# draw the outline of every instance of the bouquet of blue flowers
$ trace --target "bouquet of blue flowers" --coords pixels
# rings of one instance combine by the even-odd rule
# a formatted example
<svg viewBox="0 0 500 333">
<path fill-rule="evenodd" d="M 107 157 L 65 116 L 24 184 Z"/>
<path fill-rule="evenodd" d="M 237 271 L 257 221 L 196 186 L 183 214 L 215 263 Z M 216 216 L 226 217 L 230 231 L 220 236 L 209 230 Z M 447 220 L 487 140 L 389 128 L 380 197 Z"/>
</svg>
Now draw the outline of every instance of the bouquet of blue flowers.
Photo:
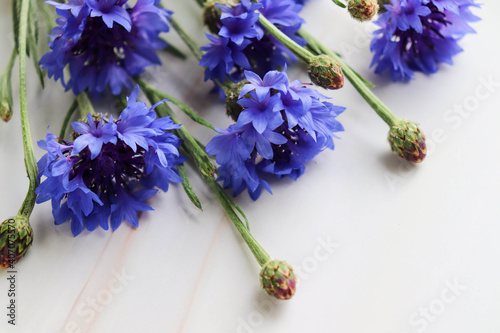
<svg viewBox="0 0 500 333">
<path fill-rule="evenodd" d="M 198 45 L 177 20 L 173 12 L 163 7 L 159 0 L 118 1 L 90 0 L 47 1 L 41 5 L 34 0 L 13 0 L 14 48 L 9 62 L 0 77 L 0 117 L 7 122 L 13 115 L 12 71 L 16 58 L 19 63 L 19 101 L 26 169 L 30 183 L 26 197 L 17 214 L 0 225 L 0 267 L 13 267 L 32 245 L 36 229 L 31 228 L 30 217 L 36 203 L 51 202 L 53 221 L 57 225 L 69 222 L 74 236 L 100 228 L 115 231 L 125 220 L 134 228 L 139 227 L 140 212 L 153 209 L 150 199 L 160 190 L 167 192 L 171 184 L 180 183 L 190 201 L 198 208 L 203 209 L 184 164 L 191 163 L 213 193 L 213 199 L 219 202 L 261 267 L 260 278 L 263 289 L 277 299 L 290 299 L 295 293 L 297 280 L 292 267 L 284 261 L 273 259 L 252 235 L 244 212 L 231 196 L 238 196 L 246 190 L 253 201 L 257 201 L 264 190 L 272 194 L 270 183 L 285 178 L 297 180 L 305 173 L 307 165 L 326 149 L 333 150 L 338 136 L 344 129 L 338 118 L 347 108 L 336 104 L 326 92 L 333 89 L 340 94 L 346 79 L 389 127 L 388 139 L 392 152 L 412 163 L 423 162 L 427 152 L 425 136 L 416 122 L 400 118 L 371 91 L 374 85 L 349 65 L 350 61 L 305 30 L 305 20 L 300 16 L 307 0 L 195 0 L 203 11 L 200 17 L 206 27 L 206 45 Z M 434 75 L 441 67 L 441 63 L 452 64 L 454 56 L 461 51 L 460 39 L 474 31 L 469 24 L 479 19 L 472 12 L 480 5 L 473 0 L 333 0 L 332 5 L 337 5 L 355 20 L 376 25 L 370 47 L 373 54 L 371 65 L 376 73 L 391 78 L 394 82 L 416 80 L 415 72 Z M 162 66 L 159 53 L 193 61 L 162 36 L 174 29 L 198 61 L 192 63 L 197 66 L 220 99 L 219 107 L 232 121 L 228 127 L 218 128 L 202 117 L 185 102 L 158 88 L 143 75 L 149 66 Z M 42 86 L 47 77 L 59 82 L 75 100 L 61 116 L 64 120 L 58 136 L 47 123 L 47 136 L 37 142 L 44 154 L 37 162 L 33 148 L 27 109 L 26 72 L 27 56 L 32 58 Z M 182 125 L 176 112 L 180 112 L 213 132 L 211 140 L 202 142 Z M 296 62 L 304 62 L 310 82 L 294 79 L 288 69 L 301 67 Z M 43 21 L 50 31 L 43 55 L 38 59 L 42 39 L 39 35 L 39 21 Z M 96 100 L 114 99 L 114 105 L 101 112 L 96 112 Z"/>
</svg>

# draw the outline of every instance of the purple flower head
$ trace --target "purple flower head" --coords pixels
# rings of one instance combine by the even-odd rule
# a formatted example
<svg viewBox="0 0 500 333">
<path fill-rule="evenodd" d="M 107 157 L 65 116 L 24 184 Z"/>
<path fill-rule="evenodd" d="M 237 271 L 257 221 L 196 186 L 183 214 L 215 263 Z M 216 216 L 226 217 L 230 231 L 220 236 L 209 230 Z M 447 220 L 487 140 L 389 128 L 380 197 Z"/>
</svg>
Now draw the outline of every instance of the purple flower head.
<svg viewBox="0 0 500 333">
<path fill-rule="evenodd" d="M 285 34 L 303 47 L 306 43 L 297 34 L 304 20 L 298 15 L 303 6 L 292 0 L 259 0 L 259 3 L 242 2 L 233 7 L 218 5 L 223 11 L 221 18 L 219 37 L 208 37 L 211 43 L 201 48 L 205 52 L 199 65 L 207 67 L 205 74 L 205 79 L 224 81 L 226 75 L 235 82 L 241 81 L 245 75 L 245 70 L 249 70 L 263 76 L 270 71 L 284 67 L 292 62 L 296 61 L 296 57 L 284 46 L 271 35 L 264 33 L 264 29 L 258 22 L 259 11 Z M 265 95 L 258 91 L 259 97 Z"/>
<path fill-rule="evenodd" d="M 386 10 L 375 23 L 381 28 L 374 32 L 374 37 L 371 43 L 371 49 L 374 54 L 371 66 L 376 66 L 375 72 L 379 74 L 389 71 L 393 81 L 413 79 L 415 71 L 431 74 L 437 72 L 439 63 L 453 64 L 452 57 L 462 51 L 457 41 L 466 34 L 475 32 L 467 23 L 480 20 L 470 12 L 470 7 L 479 7 L 473 0 L 392 0 L 391 4 L 386 6 Z"/>
<path fill-rule="evenodd" d="M 233 7 L 229 7 L 224 5 L 218 5 L 222 10 L 221 18 L 222 26 L 219 32 L 219 36 L 227 38 L 240 47 L 246 37 L 247 39 L 254 38 L 260 39 L 263 35 L 263 29 L 256 25 L 259 14 L 255 11 L 262 7 L 262 5 L 258 3 L 252 3 L 248 0 L 244 0 L 240 3 Z"/>
<path fill-rule="evenodd" d="M 167 191 L 169 183 L 183 182 L 175 167 L 186 159 L 177 152 L 181 142 L 175 135 L 168 131 L 179 128 L 169 117 L 157 119 L 153 111 L 137 100 L 138 86 L 129 98 L 127 107 L 116 121 L 109 117 L 88 115 L 86 121 L 71 123 L 78 136 L 74 141 L 57 142 L 56 137 L 48 132 L 46 139 L 39 142 L 39 146 L 48 152 L 39 161 L 40 172 L 39 177 L 44 179 L 36 190 L 38 204 L 50 200 L 56 225 L 70 220 L 72 233 L 76 236 L 84 229 L 92 231 L 99 225 L 106 230 L 110 227 L 115 231 L 124 219 L 137 228 L 139 211 L 153 210 L 145 201 L 157 192 L 157 188 Z"/>
<path fill-rule="evenodd" d="M 335 132 L 343 131 L 343 126 L 335 119 L 345 109 L 320 100 L 326 97 L 309 88 L 305 87 L 297 80 L 289 84 L 286 72 L 271 71 L 262 78 L 251 72 L 244 73 L 252 83 L 246 85 L 238 103 L 244 107 L 235 124 L 213 138 L 207 145 L 206 150 L 211 155 L 215 155 L 219 168 L 219 180 L 224 182 L 224 188 L 232 188 L 235 196 L 247 189 L 252 199 L 256 200 L 264 189 L 271 193 L 270 185 L 261 178 L 268 174 L 280 178 L 287 176 L 295 180 L 305 171 L 305 164 L 326 148 L 334 149 L 333 138 Z M 260 94 L 264 97 L 259 99 L 259 88 Z"/>
<path fill-rule="evenodd" d="M 159 8 L 153 0 L 138 0 L 133 7 L 129 7 L 126 0 L 113 1 L 109 0 L 71 0 L 66 4 L 50 1 L 46 2 L 56 7 L 59 17 L 56 21 L 57 25 L 52 31 L 53 39 L 49 44 L 50 50 L 40 60 L 41 67 L 48 70 L 48 75 L 56 80 L 60 80 L 67 90 L 72 89 L 75 95 L 87 90 L 96 98 L 109 87 L 114 96 L 120 94 L 123 88 L 134 88 L 130 77 L 141 74 L 149 66 L 162 64 L 155 51 L 166 46 L 164 42 L 159 38 L 159 33 L 169 31 L 167 19 L 172 12 Z M 64 82 L 64 69 L 69 65 L 70 81 Z"/>
</svg>

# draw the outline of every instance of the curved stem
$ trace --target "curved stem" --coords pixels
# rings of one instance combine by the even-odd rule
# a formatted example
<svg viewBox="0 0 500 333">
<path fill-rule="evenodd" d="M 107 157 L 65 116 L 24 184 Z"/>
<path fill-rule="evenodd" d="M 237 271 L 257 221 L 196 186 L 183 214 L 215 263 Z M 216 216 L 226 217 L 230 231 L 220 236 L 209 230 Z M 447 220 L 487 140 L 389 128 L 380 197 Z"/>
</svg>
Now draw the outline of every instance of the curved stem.
<svg viewBox="0 0 500 333">
<path fill-rule="evenodd" d="M 272 35 L 280 42 L 293 52 L 297 56 L 305 62 L 309 64 L 314 56 L 313 54 L 298 44 L 280 30 L 272 23 L 262 14 L 260 12 L 259 19 L 259 23 Z"/>
<path fill-rule="evenodd" d="M 251 234 L 249 230 L 241 220 L 235 210 L 242 213 L 239 208 L 227 195 L 216 181 L 214 175 L 216 171 L 208 155 L 199 145 L 194 137 L 182 126 L 177 132 L 179 137 L 184 140 L 184 144 L 186 151 L 190 154 L 198 168 L 203 178 L 207 183 L 219 201 L 232 222 L 246 243 L 261 267 L 269 261 L 270 257 L 267 253 Z M 155 103 L 159 99 L 166 99 L 167 96 L 140 78 L 134 78 L 149 99 L 151 103 Z M 180 124 L 179 120 L 170 108 L 160 108 L 161 104 L 157 109 L 161 110 L 161 116 L 165 116 L 169 115 L 174 122 Z"/>
<path fill-rule="evenodd" d="M 59 139 L 63 139 L 67 130 L 70 120 L 72 116 L 78 107 L 78 105 L 77 100 L 74 100 L 67 112 L 63 122 L 59 136 Z"/>
<path fill-rule="evenodd" d="M 30 128 L 27 107 L 26 71 L 26 41 L 29 5 L 29 0 L 22 0 L 21 5 L 19 35 L 19 48 L 18 52 L 19 56 L 20 98 L 20 107 L 22 130 L 25 167 L 29 178 L 29 185 L 28 192 L 18 214 L 23 216 L 29 219 L 30 216 L 35 204 L 36 198 L 35 192 L 37 185 L 37 181 L 38 167 L 34 155 Z"/>
<path fill-rule="evenodd" d="M 202 53 L 198 44 L 191 37 L 178 23 L 173 17 L 169 17 L 169 21 L 171 25 L 177 32 L 181 38 L 186 44 L 190 49 L 193 54 L 197 59 L 199 61 L 201 60 L 202 54 Z"/>
<path fill-rule="evenodd" d="M 344 74 L 355 88 L 365 100 L 384 121 L 391 127 L 400 121 L 400 120 L 368 87 L 362 79 L 357 75 L 355 71 L 346 64 L 337 54 L 317 40 L 317 39 L 302 29 L 299 32 L 300 36 L 304 38 L 313 48 L 318 50 L 322 53 L 332 57 L 339 65 L 344 73 Z"/>
</svg>

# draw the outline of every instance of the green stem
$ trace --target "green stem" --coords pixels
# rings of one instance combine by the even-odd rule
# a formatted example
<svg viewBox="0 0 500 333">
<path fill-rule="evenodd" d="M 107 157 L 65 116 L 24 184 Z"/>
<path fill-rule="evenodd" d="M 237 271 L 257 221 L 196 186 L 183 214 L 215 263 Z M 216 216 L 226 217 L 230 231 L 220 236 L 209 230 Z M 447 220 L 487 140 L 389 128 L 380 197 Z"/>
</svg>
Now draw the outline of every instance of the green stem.
<svg viewBox="0 0 500 333">
<path fill-rule="evenodd" d="M 178 23 L 173 17 L 169 17 L 169 21 L 171 25 L 177 32 L 181 38 L 189 48 L 198 61 L 200 61 L 202 56 L 202 53 L 198 44 L 191 37 Z"/>
<path fill-rule="evenodd" d="M 165 93 L 162 93 L 162 97 L 166 99 L 178 107 L 188 116 L 194 121 L 201 125 L 202 125 L 215 131 L 215 129 L 213 125 L 209 123 L 201 117 L 193 110 L 185 104 L 179 100 Z"/>
<path fill-rule="evenodd" d="M 90 113 L 91 115 L 95 115 L 96 113 L 91 103 L 87 94 L 88 93 L 84 91 L 76 96 L 76 99 L 80 113 L 81 118 L 86 119 L 87 115 Z"/>
<path fill-rule="evenodd" d="M 302 29 L 301 29 L 298 34 L 305 39 L 309 45 L 311 43 L 312 48 L 318 50 L 322 53 L 332 57 L 339 65 L 341 67 L 344 74 L 359 93 L 381 118 L 391 127 L 401 120 L 376 96 L 359 76 L 334 52 L 319 41 L 314 37 Z"/>
<path fill-rule="evenodd" d="M 78 105 L 77 100 L 74 100 L 67 112 L 63 122 L 59 136 L 59 139 L 64 139 L 66 131 L 72 116 L 78 107 Z"/>
<path fill-rule="evenodd" d="M 298 44 L 280 30 L 272 23 L 261 13 L 259 16 L 259 23 L 272 35 L 280 42 L 294 53 L 294 54 L 305 62 L 309 64 L 314 56 L 313 54 Z"/>
<path fill-rule="evenodd" d="M 26 72 L 26 44 L 29 4 L 29 0 L 21 0 L 20 24 L 19 25 L 19 48 L 18 52 L 19 56 L 19 69 L 20 91 L 20 107 L 22 130 L 25 167 L 29 180 L 29 186 L 27 194 L 23 203 L 17 215 L 29 219 L 30 216 L 35 204 L 36 198 L 35 192 L 37 185 L 37 180 L 38 168 L 34 154 L 28 116 L 27 103 Z"/>
<path fill-rule="evenodd" d="M 14 48 L 12 51 L 9 61 L 6 68 L 5 67 L 3 74 L 2 72 L 2 77 L 4 74 L 8 76 L 9 81 L 11 80 L 12 72 L 15 61 L 17 57 L 17 50 Z"/>
<path fill-rule="evenodd" d="M 234 212 L 231 200 L 220 186 L 214 181 L 208 183 L 214 193 L 215 193 L 221 204 L 245 242 L 261 267 L 269 261 L 271 260 L 270 256 L 264 249 L 257 241 L 250 232 L 247 226 L 245 226 L 241 220 L 235 212 Z"/>
<path fill-rule="evenodd" d="M 248 228 L 243 223 L 238 215 L 233 209 L 237 206 L 227 195 L 217 182 L 214 177 L 216 170 L 208 155 L 200 146 L 196 140 L 188 131 L 182 127 L 176 131 L 177 135 L 184 140 L 183 144 L 186 150 L 191 156 L 198 168 L 203 178 L 207 183 L 219 201 L 232 222 L 246 243 L 261 267 L 271 259 L 267 253 L 251 234 Z M 149 99 L 150 103 L 154 104 L 159 99 L 166 99 L 167 96 L 140 78 L 134 78 Z M 169 107 L 160 108 L 166 105 L 161 105 L 157 108 L 161 116 L 170 116 L 175 123 L 180 124 L 179 120 Z M 240 208 L 235 209 L 241 213 Z"/>
</svg>

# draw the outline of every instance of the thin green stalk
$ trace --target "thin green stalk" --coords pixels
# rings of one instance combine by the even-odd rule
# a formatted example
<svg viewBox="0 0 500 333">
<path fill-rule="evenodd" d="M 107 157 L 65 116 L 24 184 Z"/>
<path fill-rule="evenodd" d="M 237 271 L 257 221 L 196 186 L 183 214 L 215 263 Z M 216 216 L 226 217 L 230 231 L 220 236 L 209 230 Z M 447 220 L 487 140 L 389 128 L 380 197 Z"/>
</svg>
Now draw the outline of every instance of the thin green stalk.
<svg viewBox="0 0 500 333">
<path fill-rule="evenodd" d="M 63 122 L 59 136 L 60 139 L 64 139 L 69 123 L 71 119 L 71 118 L 78 107 L 78 104 L 76 99 L 75 99 L 68 110 L 64 119 Z"/>
<path fill-rule="evenodd" d="M 294 54 L 305 62 L 309 64 L 312 60 L 314 56 L 313 54 L 298 44 L 280 30 L 263 15 L 261 13 L 259 16 L 259 23 L 271 34 L 280 42 L 293 52 Z"/>
<path fill-rule="evenodd" d="M 209 123 L 201 117 L 193 110 L 185 104 L 177 99 L 165 93 L 162 93 L 162 98 L 168 99 L 169 101 L 178 107 L 188 116 L 194 121 L 201 125 L 202 125 L 215 131 L 215 129 L 213 125 Z"/>
<path fill-rule="evenodd" d="M 19 56 L 19 69 L 20 91 L 20 108 L 22 129 L 25 166 L 29 180 L 29 185 L 28 192 L 22 205 L 17 215 L 29 219 L 30 216 L 35 204 L 36 198 L 35 192 L 37 185 L 37 180 L 38 168 L 34 154 L 28 116 L 27 103 L 26 72 L 26 45 L 29 5 L 29 0 L 21 0 L 21 9 L 19 22 L 19 48 L 18 52 Z"/>
<path fill-rule="evenodd" d="M 11 75 L 12 77 L 12 72 L 15 61 L 17 57 L 17 49 L 13 48 L 9 61 L 7 65 L 2 74 L 2 75 L 6 74 L 10 81 Z"/>
<path fill-rule="evenodd" d="M 12 116 L 13 112 L 12 82 L 12 72 L 15 61 L 17 57 L 17 49 L 14 48 L 12 51 L 11 56 L 7 65 L 0 76 L 0 118 L 6 122 L 10 120 Z"/>
<path fill-rule="evenodd" d="M 177 166 L 177 169 L 179 173 L 179 174 L 183 180 L 182 185 L 186 193 L 191 201 L 198 209 L 203 210 L 202 207 L 201 203 L 195 193 L 190 184 L 185 167 L 183 163 L 182 163 Z"/>
<path fill-rule="evenodd" d="M 270 256 L 264 249 L 257 241 L 250 232 L 247 226 L 244 225 L 241 220 L 234 211 L 232 201 L 223 190 L 215 181 L 211 181 L 209 184 L 212 190 L 216 195 L 227 214 L 251 251 L 254 256 L 261 267 L 265 264 L 271 260 Z"/>
<path fill-rule="evenodd" d="M 179 24 L 173 17 L 169 17 L 169 21 L 171 25 L 190 49 L 193 54 L 197 59 L 198 61 L 201 60 L 202 54 L 200 50 L 199 45 L 189 35 Z"/>
<path fill-rule="evenodd" d="M 95 115 L 96 113 L 91 103 L 87 94 L 85 91 L 79 94 L 78 94 L 76 98 L 81 118 L 86 119 L 87 115 L 90 113 L 91 115 Z"/>
<path fill-rule="evenodd" d="M 202 176 L 218 199 L 225 211 L 257 260 L 261 267 L 271 259 L 267 253 L 251 234 L 247 226 L 242 222 L 235 209 L 246 219 L 242 211 L 227 195 L 217 182 L 214 177 L 216 170 L 207 153 L 201 148 L 196 139 L 192 137 L 188 131 L 182 127 L 176 132 L 180 138 L 184 140 L 185 149 L 191 156 L 200 171 Z M 152 86 L 139 77 L 135 79 L 150 101 L 150 103 L 155 103 L 159 99 L 165 99 L 165 94 L 157 90 Z M 161 108 L 161 104 L 158 108 L 161 116 L 165 116 L 169 115 L 174 122 L 180 124 L 179 120 L 170 108 Z"/>
<path fill-rule="evenodd" d="M 298 34 L 305 39 L 309 45 L 310 43 L 313 49 L 317 49 L 322 53 L 332 57 L 339 65 L 341 67 L 344 74 L 359 93 L 381 118 L 391 127 L 401 121 L 368 87 L 360 76 L 351 68 L 334 52 L 304 30 L 302 28 Z"/>
</svg>

